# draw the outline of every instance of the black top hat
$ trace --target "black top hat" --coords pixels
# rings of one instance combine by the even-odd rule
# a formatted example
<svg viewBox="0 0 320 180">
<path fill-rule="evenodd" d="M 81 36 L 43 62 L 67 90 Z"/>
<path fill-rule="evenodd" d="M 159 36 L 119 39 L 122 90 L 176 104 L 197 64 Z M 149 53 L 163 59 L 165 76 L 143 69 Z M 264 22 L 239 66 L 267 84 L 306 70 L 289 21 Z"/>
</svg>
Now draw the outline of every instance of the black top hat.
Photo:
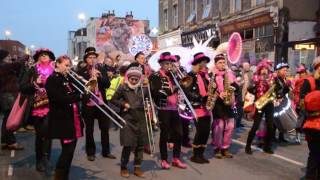
<svg viewBox="0 0 320 180">
<path fill-rule="evenodd" d="M 4 60 L 9 54 L 9 52 L 5 50 L 0 50 L 0 61 Z"/>
<path fill-rule="evenodd" d="M 36 51 L 34 55 L 33 54 L 33 59 L 36 61 L 38 61 L 38 57 L 39 58 L 41 54 L 48 54 L 48 55 L 50 59 L 50 60 L 54 61 L 55 60 L 55 56 L 54 54 L 50 49 L 46 48 L 41 48 L 37 50 Z"/>
<path fill-rule="evenodd" d="M 217 54 L 214 59 L 215 63 L 216 63 L 220 60 L 225 60 L 225 58 L 224 54 L 220 53 L 222 54 Z"/>
<path fill-rule="evenodd" d="M 96 55 L 94 56 L 98 57 L 98 53 L 97 55 L 96 50 L 94 47 L 89 47 L 87 48 L 86 48 L 84 57 L 83 58 L 85 62 L 86 60 L 86 58 L 90 55 Z"/>
<path fill-rule="evenodd" d="M 210 58 L 203 53 L 201 51 L 200 53 L 196 53 L 194 56 L 194 58 L 192 62 L 192 65 L 195 65 L 201 63 L 202 61 L 206 61 L 208 63 L 210 62 Z"/>
<path fill-rule="evenodd" d="M 175 62 L 175 60 L 176 62 L 175 57 L 172 56 L 170 52 L 165 52 L 161 53 L 161 54 L 159 58 L 158 63 L 160 63 L 166 61 Z"/>
</svg>

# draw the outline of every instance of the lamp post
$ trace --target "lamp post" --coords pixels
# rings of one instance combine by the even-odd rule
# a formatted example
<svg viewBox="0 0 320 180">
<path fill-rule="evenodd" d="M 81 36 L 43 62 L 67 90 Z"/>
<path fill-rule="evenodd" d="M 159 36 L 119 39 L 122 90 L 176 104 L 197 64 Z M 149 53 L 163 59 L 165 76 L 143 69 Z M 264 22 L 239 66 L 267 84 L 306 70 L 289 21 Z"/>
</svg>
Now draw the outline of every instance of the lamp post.
<svg viewBox="0 0 320 180">
<path fill-rule="evenodd" d="M 3 33 L 5 33 L 5 36 L 7 40 L 11 39 L 9 38 L 11 35 L 12 34 L 10 30 L 7 30 Z"/>
<path fill-rule="evenodd" d="M 84 34 L 83 29 L 85 22 L 86 17 L 84 13 L 79 13 L 78 16 L 79 21 L 80 19 L 81 27 L 80 32 L 81 38 L 79 52 L 78 56 L 81 57 L 82 57 L 82 53 L 84 52 L 84 45 L 83 40 L 84 42 L 83 36 Z"/>
</svg>

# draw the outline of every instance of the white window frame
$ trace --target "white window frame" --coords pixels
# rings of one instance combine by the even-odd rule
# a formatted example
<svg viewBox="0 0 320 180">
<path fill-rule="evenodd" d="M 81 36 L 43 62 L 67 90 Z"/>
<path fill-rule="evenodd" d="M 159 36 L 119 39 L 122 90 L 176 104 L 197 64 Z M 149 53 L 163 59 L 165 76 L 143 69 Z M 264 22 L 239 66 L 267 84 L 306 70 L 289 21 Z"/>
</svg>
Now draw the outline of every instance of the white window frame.
<svg viewBox="0 0 320 180">
<path fill-rule="evenodd" d="M 164 30 L 167 31 L 169 27 L 168 26 L 168 9 L 167 8 L 163 10 L 163 18 L 164 26 Z"/>
<path fill-rule="evenodd" d="M 174 4 L 172 7 L 173 17 L 173 26 L 176 27 L 179 25 L 178 20 L 179 13 L 178 4 Z"/>
<path fill-rule="evenodd" d="M 234 13 L 239 12 L 242 10 L 242 0 L 230 0 L 230 13 Z M 236 3 L 237 5 L 236 1 L 239 1 L 240 5 L 238 9 L 237 10 Z"/>
<path fill-rule="evenodd" d="M 187 23 L 189 23 L 193 21 L 196 21 L 197 19 L 197 0 L 190 0 L 190 14 L 187 20 Z"/>
<path fill-rule="evenodd" d="M 203 0 L 203 8 L 202 19 L 208 18 L 210 14 L 211 10 L 211 6 L 212 0 Z"/>
</svg>

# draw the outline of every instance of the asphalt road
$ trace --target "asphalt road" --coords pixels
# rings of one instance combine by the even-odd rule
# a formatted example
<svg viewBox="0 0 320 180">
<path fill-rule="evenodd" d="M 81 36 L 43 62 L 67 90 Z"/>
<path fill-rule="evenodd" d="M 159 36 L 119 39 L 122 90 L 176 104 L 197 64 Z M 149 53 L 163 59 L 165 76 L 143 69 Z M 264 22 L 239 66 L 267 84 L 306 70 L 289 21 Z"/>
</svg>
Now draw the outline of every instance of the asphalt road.
<svg viewBox="0 0 320 180">
<path fill-rule="evenodd" d="M 255 148 L 253 155 L 248 155 L 244 153 L 244 145 L 250 125 L 247 121 L 245 128 L 234 130 L 233 143 L 230 150 L 235 156 L 231 159 L 214 159 L 211 145 L 208 145 L 205 156 L 209 157 L 210 164 L 201 165 L 190 162 L 189 158 L 191 157 L 192 153 L 191 149 L 182 148 L 182 159 L 188 164 L 188 168 L 184 170 L 172 167 L 170 170 L 162 170 L 159 165 L 159 150 L 158 145 L 156 156 L 152 158 L 149 154 L 144 154 L 144 161 L 142 167 L 146 174 L 146 179 L 165 180 L 208 180 L 216 179 L 227 180 L 231 179 L 242 180 L 290 180 L 301 179 L 305 172 L 305 167 L 308 151 L 307 146 L 304 140 L 300 146 L 294 143 L 274 144 L 275 154 L 271 155 L 266 154 Z M 34 133 L 29 132 L 27 133 L 18 133 L 17 136 L 18 141 L 25 146 L 26 150 L 17 152 L 7 151 L 3 151 L 4 155 L 0 155 L 0 179 L 4 180 L 8 179 L 25 180 L 52 179 L 54 166 L 60 153 L 60 146 L 58 141 L 54 141 L 50 166 L 49 170 L 45 173 L 39 173 L 35 171 L 34 137 Z M 111 180 L 126 179 L 119 176 L 120 168 L 120 156 L 122 148 L 119 144 L 119 131 L 115 131 L 114 129 L 110 129 L 110 140 L 112 144 L 112 153 L 118 158 L 114 160 L 103 158 L 100 154 L 101 150 L 100 145 L 100 137 L 99 130 L 96 123 L 95 135 L 97 147 L 97 159 L 93 162 L 87 161 L 86 155 L 84 149 L 84 138 L 81 138 L 78 142 L 70 174 L 70 180 L 85 179 L 104 179 Z M 130 179 L 141 179 L 131 174 Z M 293 136 L 288 136 L 288 140 L 293 140 Z M 157 140 L 159 135 L 157 131 L 156 138 Z M 128 168 L 132 172 L 132 166 Z M 211 139 L 207 142 L 210 144 Z M 132 154 L 131 160 L 134 158 Z"/>
</svg>

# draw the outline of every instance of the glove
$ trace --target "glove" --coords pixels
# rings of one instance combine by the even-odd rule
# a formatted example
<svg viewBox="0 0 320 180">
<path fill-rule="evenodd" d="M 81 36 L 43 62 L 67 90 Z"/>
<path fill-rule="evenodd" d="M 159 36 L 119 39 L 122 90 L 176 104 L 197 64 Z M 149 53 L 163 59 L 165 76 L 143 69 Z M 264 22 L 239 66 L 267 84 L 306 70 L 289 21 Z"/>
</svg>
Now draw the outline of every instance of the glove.
<svg viewBox="0 0 320 180">
<path fill-rule="evenodd" d="M 86 102 L 90 99 L 91 95 L 89 94 L 80 94 L 80 97 L 81 101 Z"/>
</svg>

